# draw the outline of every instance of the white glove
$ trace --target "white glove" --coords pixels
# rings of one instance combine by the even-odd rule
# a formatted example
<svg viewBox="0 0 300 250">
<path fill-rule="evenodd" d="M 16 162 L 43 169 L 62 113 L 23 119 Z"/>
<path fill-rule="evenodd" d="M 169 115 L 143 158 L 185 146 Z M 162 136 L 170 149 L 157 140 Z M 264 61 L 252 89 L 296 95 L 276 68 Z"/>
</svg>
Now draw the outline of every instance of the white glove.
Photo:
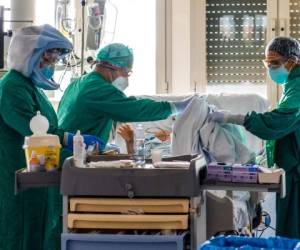
<svg viewBox="0 0 300 250">
<path fill-rule="evenodd" d="M 239 125 L 243 125 L 244 123 L 245 116 L 243 115 L 238 114 L 236 115 L 232 114 L 228 111 L 216 111 L 209 114 L 208 115 L 207 120 L 208 122 L 225 123 L 230 123 Z"/>
<path fill-rule="evenodd" d="M 229 113 L 225 111 L 221 112 L 222 111 L 214 111 L 216 112 L 209 113 L 207 117 L 207 121 L 210 122 L 222 123 L 226 123 L 225 118 L 225 116 Z"/>
</svg>

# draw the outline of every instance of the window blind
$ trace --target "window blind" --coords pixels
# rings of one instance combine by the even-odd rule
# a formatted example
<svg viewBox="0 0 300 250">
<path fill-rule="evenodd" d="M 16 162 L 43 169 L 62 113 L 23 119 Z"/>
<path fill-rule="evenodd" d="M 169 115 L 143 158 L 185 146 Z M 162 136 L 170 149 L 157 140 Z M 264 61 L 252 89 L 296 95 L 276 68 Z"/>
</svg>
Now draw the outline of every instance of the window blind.
<svg viewBox="0 0 300 250">
<path fill-rule="evenodd" d="M 290 0 L 290 32 L 291 36 L 299 41 L 300 41 L 300 0 Z"/>
<path fill-rule="evenodd" d="M 266 30 L 267 20 L 266 18 L 267 4 L 266 0 L 228 0 L 224 1 L 216 0 L 207 0 L 206 7 L 206 24 L 207 62 L 207 73 L 208 85 L 232 85 L 249 84 L 261 85 L 265 84 L 266 72 L 262 62 L 264 58 L 264 50 L 266 43 Z"/>
</svg>

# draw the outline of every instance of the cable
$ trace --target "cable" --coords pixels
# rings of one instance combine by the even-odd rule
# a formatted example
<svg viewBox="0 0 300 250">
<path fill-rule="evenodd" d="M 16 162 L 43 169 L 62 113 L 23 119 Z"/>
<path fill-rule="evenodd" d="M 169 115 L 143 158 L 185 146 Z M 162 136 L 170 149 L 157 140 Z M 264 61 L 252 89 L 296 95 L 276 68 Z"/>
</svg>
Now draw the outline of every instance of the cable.
<svg viewBox="0 0 300 250">
<path fill-rule="evenodd" d="M 83 74 L 84 55 L 84 43 L 85 33 L 84 35 L 85 31 L 85 8 L 86 2 L 85 0 L 81 0 L 82 12 L 82 33 L 81 40 L 82 38 L 81 44 L 82 48 L 81 46 L 81 74 Z"/>
<path fill-rule="evenodd" d="M 260 224 L 264 225 L 264 228 L 260 229 L 257 226 L 257 229 L 255 231 L 255 237 L 256 237 L 260 238 L 267 229 L 269 228 L 275 231 L 276 233 L 276 228 L 275 228 L 270 225 L 271 223 L 271 217 L 269 213 L 265 211 L 262 211 L 262 219 Z M 260 232 L 260 234 L 258 237 L 258 232 Z"/>
</svg>

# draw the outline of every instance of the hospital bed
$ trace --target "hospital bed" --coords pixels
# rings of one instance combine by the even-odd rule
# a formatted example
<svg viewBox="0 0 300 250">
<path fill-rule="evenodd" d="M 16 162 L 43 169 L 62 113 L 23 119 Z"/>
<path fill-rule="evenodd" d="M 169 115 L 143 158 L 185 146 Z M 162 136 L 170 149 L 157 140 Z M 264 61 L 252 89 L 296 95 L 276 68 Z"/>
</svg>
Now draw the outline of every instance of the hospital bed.
<svg viewBox="0 0 300 250">
<path fill-rule="evenodd" d="M 237 230 L 242 227 L 248 226 L 251 220 L 250 216 L 248 216 L 248 209 L 245 197 L 240 198 L 242 193 L 238 193 L 239 199 L 234 199 L 236 192 L 230 192 L 219 189 L 212 191 L 208 191 L 207 204 L 209 208 L 208 219 L 209 222 L 207 226 L 208 234 L 210 236 L 219 231 L 226 230 Z M 214 105 L 219 109 L 224 110 L 228 110 L 236 114 L 245 114 L 250 111 L 265 112 L 268 107 L 268 102 L 263 98 L 254 94 L 246 94 L 241 95 L 237 94 L 220 94 L 216 95 L 208 94 L 207 97 L 208 103 Z M 171 130 L 174 121 L 171 117 L 167 119 L 159 121 L 149 122 L 142 123 L 145 130 L 150 129 L 162 129 Z M 257 153 L 262 149 L 263 145 L 262 141 L 242 128 L 246 136 L 247 145 Z M 190 97 L 192 95 L 155 95 L 151 96 L 139 96 L 136 98 L 148 98 L 156 100 L 175 101 Z M 215 219 L 219 210 L 223 207 L 222 206 L 226 207 L 227 209 L 223 211 L 228 219 L 228 223 L 220 223 Z M 126 152 L 125 143 L 119 135 L 116 135 L 115 140 L 116 144 L 121 145 L 121 152 Z M 275 211 L 274 203 L 270 211 Z M 136 123 L 132 123 L 133 127 L 137 125 Z M 164 144 L 164 151 L 167 151 Z"/>
</svg>

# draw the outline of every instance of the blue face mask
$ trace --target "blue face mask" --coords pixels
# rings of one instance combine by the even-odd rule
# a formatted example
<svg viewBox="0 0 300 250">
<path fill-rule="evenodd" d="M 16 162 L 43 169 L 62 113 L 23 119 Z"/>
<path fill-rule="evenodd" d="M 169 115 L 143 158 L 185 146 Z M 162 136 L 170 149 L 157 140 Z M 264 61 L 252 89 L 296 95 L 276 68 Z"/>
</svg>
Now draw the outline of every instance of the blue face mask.
<svg viewBox="0 0 300 250">
<path fill-rule="evenodd" d="M 271 68 L 269 68 L 268 72 L 270 77 L 275 83 L 280 85 L 285 84 L 287 80 L 289 75 L 289 71 L 283 66 L 285 65 L 281 65 L 280 67 L 275 69 Z"/>
<path fill-rule="evenodd" d="M 45 76 L 46 79 L 51 79 L 53 77 L 54 73 L 54 67 L 50 66 L 46 66 L 41 69 L 41 73 Z"/>
<path fill-rule="evenodd" d="M 36 86 L 45 90 L 55 90 L 59 88 L 59 84 L 56 83 L 52 78 L 52 77 L 54 73 L 54 67 L 50 67 L 48 66 L 43 68 L 39 68 L 38 65 L 33 71 L 31 76 L 30 77 L 33 82 Z"/>
</svg>

